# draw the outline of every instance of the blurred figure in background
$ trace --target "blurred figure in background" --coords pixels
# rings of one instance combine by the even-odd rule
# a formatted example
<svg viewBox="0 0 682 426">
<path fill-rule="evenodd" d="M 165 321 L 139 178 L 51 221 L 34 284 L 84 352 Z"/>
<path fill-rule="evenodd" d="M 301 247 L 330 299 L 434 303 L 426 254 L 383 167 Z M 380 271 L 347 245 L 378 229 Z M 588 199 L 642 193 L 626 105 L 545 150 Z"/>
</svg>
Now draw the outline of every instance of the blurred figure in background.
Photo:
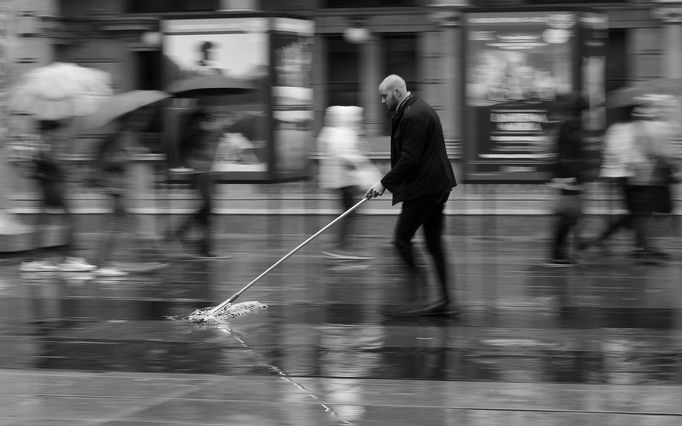
<svg viewBox="0 0 682 426">
<path fill-rule="evenodd" d="M 331 189 L 337 192 L 341 210 L 346 211 L 359 201 L 362 196 L 362 191 L 378 180 L 380 176 L 378 171 L 368 158 L 364 155 L 359 134 L 361 129 L 363 108 L 355 106 L 333 106 L 327 108 L 325 115 L 325 125 L 317 138 L 318 148 L 322 155 L 319 171 L 319 182 L 321 187 Z M 337 225 L 338 232 L 335 246 L 323 252 L 332 258 L 355 259 L 366 259 L 367 256 L 359 254 L 352 242 L 352 230 L 356 220 L 356 215 L 354 211 Z"/>
<path fill-rule="evenodd" d="M 402 202 L 402 209 L 395 228 L 394 244 L 408 269 L 410 284 L 414 287 L 423 287 L 424 279 L 416 260 L 412 240 L 418 229 L 422 227 L 428 251 L 432 257 L 439 283 L 439 299 L 432 303 L 402 312 L 385 311 L 389 315 L 423 315 L 455 313 L 451 308 L 451 295 L 449 289 L 447 267 L 442 239 L 444 227 L 444 206 L 456 181 L 446 150 L 443 131 L 439 117 L 430 105 L 410 93 L 403 78 L 394 74 L 386 77 L 379 86 L 381 101 L 389 111 L 393 112 L 391 134 L 391 170 L 365 192 L 367 197 L 376 197 L 382 195 L 386 189 L 391 190 L 393 205 Z"/>
<path fill-rule="evenodd" d="M 569 109 L 569 117 L 562 122 L 559 127 L 556 141 L 557 149 L 557 158 L 555 168 L 555 175 L 551 182 L 550 186 L 559 190 L 559 197 L 555 206 L 556 220 L 553 231 L 550 257 L 545 266 L 559 267 L 572 266 L 574 262 L 569 253 L 569 237 L 572 230 L 576 230 L 576 239 L 580 239 L 577 226 L 582 212 L 582 202 L 581 198 L 582 186 L 585 180 L 584 151 L 582 116 L 588 105 L 580 95 L 572 103 Z"/>
<path fill-rule="evenodd" d="M 619 230 L 632 228 L 632 205 L 631 194 L 627 184 L 629 173 L 626 163 L 626 157 L 632 141 L 631 128 L 631 123 L 633 119 L 632 113 L 635 107 L 634 105 L 621 107 L 615 122 L 608 127 L 605 137 L 605 144 L 599 177 L 611 181 L 618 190 L 624 202 L 625 212 L 614 220 L 610 220 L 607 226 L 600 232 L 596 238 L 585 240 L 580 248 L 584 250 L 594 246 L 603 247 L 606 240 Z"/>
<path fill-rule="evenodd" d="M 658 109 L 656 96 L 648 96 L 639 99 L 638 105 L 634 108 L 632 113 L 634 119 L 630 125 L 631 144 L 625 155 L 625 163 L 628 175 L 627 185 L 631 195 L 631 199 L 636 246 L 634 256 L 642 261 L 654 261 L 668 257 L 668 254 L 655 247 L 650 237 L 651 221 L 653 214 L 657 213 L 668 214 L 672 212 L 671 184 L 675 181 L 675 166 L 672 160 L 670 143 L 672 135 L 670 127 L 660 118 Z"/>
<path fill-rule="evenodd" d="M 97 268 L 85 260 L 74 255 L 75 236 L 73 216 L 66 199 L 66 184 L 65 173 L 56 155 L 57 145 L 59 141 L 59 132 L 63 124 L 58 121 L 39 121 L 38 126 L 40 138 L 40 143 L 33 159 L 33 176 L 38 182 L 41 193 L 40 205 L 33 236 L 32 246 L 36 257 L 21 264 L 20 269 L 26 272 L 59 271 L 72 272 L 88 272 Z M 50 209 L 60 209 L 62 218 L 65 234 L 60 250 L 62 258 L 61 262 L 57 264 L 50 260 L 42 247 L 44 243 L 43 239 L 46 227 L 50 222 Z"/>
<path fill-rule="evenodd" d="M 212 249 L 212 230 L 211 226 L 214 189 L 214 180 L 212 169 L 218 137 L 212 116 L 208 110 L 203 107 L 198 107 L 189 114 L 182 130 L 179 148 L 179 154 L 184 166 L 192 170 L 192 184 L 200 199 L 200 206 L 194 213 L 184 220 L 176 230 L 171 233 L 170 237 L 184 243 L 187 234 L 195 224 L 201 228 L 201 235 L 197 250 L 200 257 L 216 257 Z"/>
<path fill-rule="evenodd" d="M 101 189 L 109 199 L 111 212 L 103 229 L 106 233 L 105 237 L 100 240 L 97 252 L 96 263 L 99 267 L 94 274 L 101 276 L 124 276 L 128 273 L 115 267 L 112 262 L 112 256 L 115 252 L 120 239 L 121 234 L 132 228 L 126 206 L 126 198 L 130 191 L 129 172 L 133 152 L 138 148 L 137 133 L 146 122 L 141 116 L 139 112 L 131 112 L 116 119 L 114 123 L 114 132 L 100 143 L 96 156 L 97 167 L 94 184 Z"/>
</svg>

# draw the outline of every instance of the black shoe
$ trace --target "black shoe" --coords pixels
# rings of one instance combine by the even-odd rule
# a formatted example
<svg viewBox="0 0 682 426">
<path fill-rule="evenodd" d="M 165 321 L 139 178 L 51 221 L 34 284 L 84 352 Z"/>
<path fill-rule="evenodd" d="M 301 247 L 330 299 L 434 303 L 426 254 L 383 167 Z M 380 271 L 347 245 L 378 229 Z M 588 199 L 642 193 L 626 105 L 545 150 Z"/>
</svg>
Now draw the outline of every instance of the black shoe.
<svg viewBox="0 0 682 426">
<path fill-rule="evenodd" d="M 458 311 L 450 306 L 449 300 L 441 300 L 427 305 L 421 306 L 404 311 L 392 310 L 386 310 L 382 312 L 387 316 L 404 317 L 411 317 L 435 315 L 458 315 Z"/>
</svg>

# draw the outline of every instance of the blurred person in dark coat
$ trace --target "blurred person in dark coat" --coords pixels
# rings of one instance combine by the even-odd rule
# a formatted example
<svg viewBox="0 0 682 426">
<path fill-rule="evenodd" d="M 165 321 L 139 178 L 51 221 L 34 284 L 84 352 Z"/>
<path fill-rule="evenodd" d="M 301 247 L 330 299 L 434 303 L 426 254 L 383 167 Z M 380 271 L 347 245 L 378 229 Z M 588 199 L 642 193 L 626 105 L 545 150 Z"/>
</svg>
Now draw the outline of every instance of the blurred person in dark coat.
<svg viewBox="0 0 682 426">
<path fill-rule="evenodd" d="M 214 177 L 212 171 L 212 167 L 215 155 L 218 134 L 213 123 L 213 118 L 209 111 L 203 107 L 198 107 L 189 114 L 182 130 L 179 149 L 183 165 L 192 170 L 192 184 L 200 199 L 200 204 L 197 210 L 182 222 L 178 228 L 172 233 L 171 237 L 184 241 L 186 235 L 195 224 L 201 228 L 202 235 L 198 244 L 198 254 L 203 257 L 216 257 L 212 249 L 212 229 L 211 224 L 212 218 L 214 187 Z"/>
<path fill-rule="evenodd" d="M 581 96 L 573 100 L 569 112 L 570 116 L 560 124 L 556 140 L 557 156 L 555 167 L 555 175 L 549 185 L 559 190 L 559 197 L 555 206 L 556 220 L 553 231 L 550 258 L 546 263 L 547 266 L 570 266 L 574 264 L 574 260 L 570 256 L 568 248 L 570 232 L 576 230 L 582 211 L 582 201 L 581 196 L 586 175 L 584 151 L 584 135 L 582 121 L 582 116 L 587 107 L 587 103 Z M 581 243 L 578 241 L 576 247 Z M 577 239 L 581 238 L 576 235 Z"/>
<path fill-rule="evenodd" d="M 447 267 L 442 239 L 444 227 L 444 206 L 456 181 L 446 150 L 443 132 L 439 117 L 430 105 L 410 93 L 403 78 L 394 74 L 386 77 L 379 86 L 381 101 L 389 111 L 393 111 L 391 131 L 391 168 L 387 174 L 366 191 L 366 197 L 378 197 L 387 189 L 391 192 L 393 204 L 403 203 L 394 234 L 394 244 L 408 269 L 411 281 L 418 284 L 422 279 L 415 257 L 412 240 L 417 230 L 422 227 L 427 247 L 433 261 L 438 278 L 440 298 L 435 302 L 400 313 L 408 315 L 439 314 L 450 312 L 451 295 L 449 290 Z"/>
</svg>

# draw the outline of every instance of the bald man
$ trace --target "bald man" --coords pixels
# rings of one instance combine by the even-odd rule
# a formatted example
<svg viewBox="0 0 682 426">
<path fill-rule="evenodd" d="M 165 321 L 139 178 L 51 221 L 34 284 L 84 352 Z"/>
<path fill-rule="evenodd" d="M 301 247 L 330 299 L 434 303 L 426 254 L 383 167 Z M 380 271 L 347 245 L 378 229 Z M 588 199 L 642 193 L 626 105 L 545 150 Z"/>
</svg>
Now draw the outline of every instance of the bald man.
<svg viewBox="0 0 682 426">
<path fill-rule="evenodd" d="M 438 276 L 440 297 L 436 301 L 402 312 L 385 312 L 397 315 L 427 315 L 451 313 L 455 312 L 451 305 L 446 261 L 442 240 L 444 225 L 444 206 L 456 181 L 450 162 L 447 156 L 441 123 L 437 114 L 426 102 L 412 95 L 407 89 L 405 79 L 393 74 L 386 77 L 379 86 L 381 101 L 389 111 L 393 111 L 391 133 L 391 169 L 385 176 L 366 191 L 366 197 L 371 198 L 381 196 L 387 188 L 392 194 L 393 205 L 402 202 L 402 208 L 394 232 L 394 244 L 407 267 L 412 284 L 419 285 L 424 281 L 415 260 L 412 240 L 417 230 L 422 227 L 427 247 Z"/>
</svg>

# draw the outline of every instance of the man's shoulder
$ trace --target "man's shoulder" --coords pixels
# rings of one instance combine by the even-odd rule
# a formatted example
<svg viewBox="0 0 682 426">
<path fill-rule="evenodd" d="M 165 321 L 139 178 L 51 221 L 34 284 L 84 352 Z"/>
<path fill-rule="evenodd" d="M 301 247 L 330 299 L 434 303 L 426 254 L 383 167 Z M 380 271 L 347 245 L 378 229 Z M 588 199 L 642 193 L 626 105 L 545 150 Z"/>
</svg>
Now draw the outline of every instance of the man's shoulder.
<svg viewBox="0 0 682 426">
<path fill-rule="evenodd" d="M 406 101 L 405 110 L 405 115 L 409 115 L 422 114 L 426 112 L 430 113 L 434 112 L 433 108 L 429 104 L 423 100 L 419 98 L 415 97 L 411 97 Z"/>
</svg>

